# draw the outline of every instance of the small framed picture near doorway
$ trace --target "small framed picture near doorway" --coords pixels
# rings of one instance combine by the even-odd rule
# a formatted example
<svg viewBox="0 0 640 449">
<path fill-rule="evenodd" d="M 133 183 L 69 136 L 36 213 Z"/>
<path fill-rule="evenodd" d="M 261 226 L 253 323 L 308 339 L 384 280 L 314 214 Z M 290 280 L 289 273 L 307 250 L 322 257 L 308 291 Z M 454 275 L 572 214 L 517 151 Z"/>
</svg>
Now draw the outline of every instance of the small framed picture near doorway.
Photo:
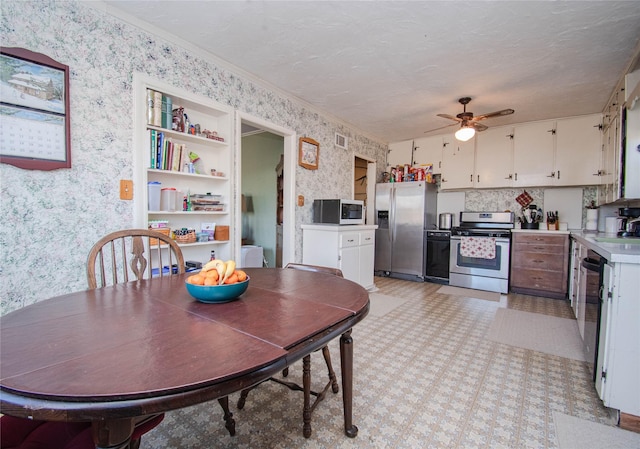
<svg viewBox="0 0 640 449">
<path fill-rule="evenodd" d="M 319 151 L 319 143 L 311 138 L 301 137 L 299 143 L 299 158 L 298 162 L 300 166 L 312 170 L 318 169 Z"/>
<path fill-rule="evenodd" d="M 48 170 L 71 167 L 69 104 L 69 68 L 45 55 L 21 48 L 0 47 L 0 162 L 16 166 L 23 169 Z"/>
</svg>

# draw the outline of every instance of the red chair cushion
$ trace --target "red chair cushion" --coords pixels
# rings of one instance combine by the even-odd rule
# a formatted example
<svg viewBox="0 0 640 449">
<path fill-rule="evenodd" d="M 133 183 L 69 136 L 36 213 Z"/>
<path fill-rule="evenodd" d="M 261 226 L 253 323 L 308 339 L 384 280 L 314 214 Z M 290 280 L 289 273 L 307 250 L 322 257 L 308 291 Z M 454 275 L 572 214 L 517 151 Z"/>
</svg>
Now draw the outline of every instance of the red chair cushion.
<svg viewBox="0 0 640 449">
<path fill-rule="evenodd" d="M 5 415 L 0 418 L 0 448 L 5 449 L 95 449 L 93 440 L 90 422 L 52 422 L 32 420 Z M 165 418 L 163 413 L 137 426 L 132 435 L 132 440 L 138 440 L 146 433 L 156 427 Z"/>
<path fill-rule="evenodd" d="M 91 423 L 83 422 L 51 422 L 31 420 L 3 415 L 0 419 L 0 446 L 4 449 L 70 449 L 69 444 L 77 438 L 80 434 L 88 433 L 90 447 L 94 448 L 91 432 Z M 83 446 L 73 446 L 73 449 L 78 449 L 89 448 L 85 445 Z"/>
</svg>

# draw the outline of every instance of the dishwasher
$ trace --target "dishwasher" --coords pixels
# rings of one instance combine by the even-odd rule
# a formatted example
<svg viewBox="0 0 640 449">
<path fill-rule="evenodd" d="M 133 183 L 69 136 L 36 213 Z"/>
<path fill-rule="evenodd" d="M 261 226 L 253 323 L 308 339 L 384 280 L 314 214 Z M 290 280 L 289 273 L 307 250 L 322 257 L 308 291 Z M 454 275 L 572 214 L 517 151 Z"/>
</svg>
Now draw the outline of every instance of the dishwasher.
<svg viewBox="0 0 640 449">
<path fill-rule="evenodd" d="M 581 288 L 578 300 L 578 326 L 581 331 L 583 339 L 583 347 L 585 358 L 594 381 L 596 380 L 596 369 L 598 353 L 598 344 L 600 328 L 602 280 L 602 270 L 606 260 L 593 251 L 589 251 L 586 258 L 583 259 L 581 263 L 582 279 L 584 283 Z"/>
<path fill-rule="evenodd" d="M 448 230 L 430 230 L 425 232 L 425 237 L 424 268 L 425 266 L 424 280 L 430 282 L 449 285 L 449 268 L 450 246 L 450 236 L 451 232 Z"/>
</svg>

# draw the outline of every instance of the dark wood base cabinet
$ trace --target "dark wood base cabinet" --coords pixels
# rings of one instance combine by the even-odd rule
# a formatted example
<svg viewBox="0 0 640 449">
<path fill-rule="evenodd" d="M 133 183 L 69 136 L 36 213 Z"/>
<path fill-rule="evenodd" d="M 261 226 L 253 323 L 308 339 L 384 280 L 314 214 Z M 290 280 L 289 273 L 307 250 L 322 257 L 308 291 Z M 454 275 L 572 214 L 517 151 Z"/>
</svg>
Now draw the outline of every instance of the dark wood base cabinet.
<svg viewBox="0 0 640 449">
<path fill-rule="evenodd" d="M 557 235 L 533 231 L 524 233 L 515 231 L 512 235 L 512 245 L 510 277 L 510 288 L 511 292 L 560 299 L 566 299 L 568 290 L 569 249 L 569 234 Z"/>
</svg>

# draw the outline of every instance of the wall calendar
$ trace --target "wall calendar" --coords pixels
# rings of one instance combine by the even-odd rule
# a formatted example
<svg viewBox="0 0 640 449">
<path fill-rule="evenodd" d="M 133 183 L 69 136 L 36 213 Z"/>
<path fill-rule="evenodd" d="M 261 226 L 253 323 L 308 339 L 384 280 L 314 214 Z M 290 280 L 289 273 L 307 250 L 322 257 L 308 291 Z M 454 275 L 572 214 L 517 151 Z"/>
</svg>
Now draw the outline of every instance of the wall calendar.
<svg viewBox="0 0 640 449">
<path fill-rule="evenodd" d="M 18 48 L 3 48 L 0 53 L 0 162 L 27 169 L 48 170 L 71 167 L 68 80 L 68 67 L 44 55 Z"/>
</svg>

